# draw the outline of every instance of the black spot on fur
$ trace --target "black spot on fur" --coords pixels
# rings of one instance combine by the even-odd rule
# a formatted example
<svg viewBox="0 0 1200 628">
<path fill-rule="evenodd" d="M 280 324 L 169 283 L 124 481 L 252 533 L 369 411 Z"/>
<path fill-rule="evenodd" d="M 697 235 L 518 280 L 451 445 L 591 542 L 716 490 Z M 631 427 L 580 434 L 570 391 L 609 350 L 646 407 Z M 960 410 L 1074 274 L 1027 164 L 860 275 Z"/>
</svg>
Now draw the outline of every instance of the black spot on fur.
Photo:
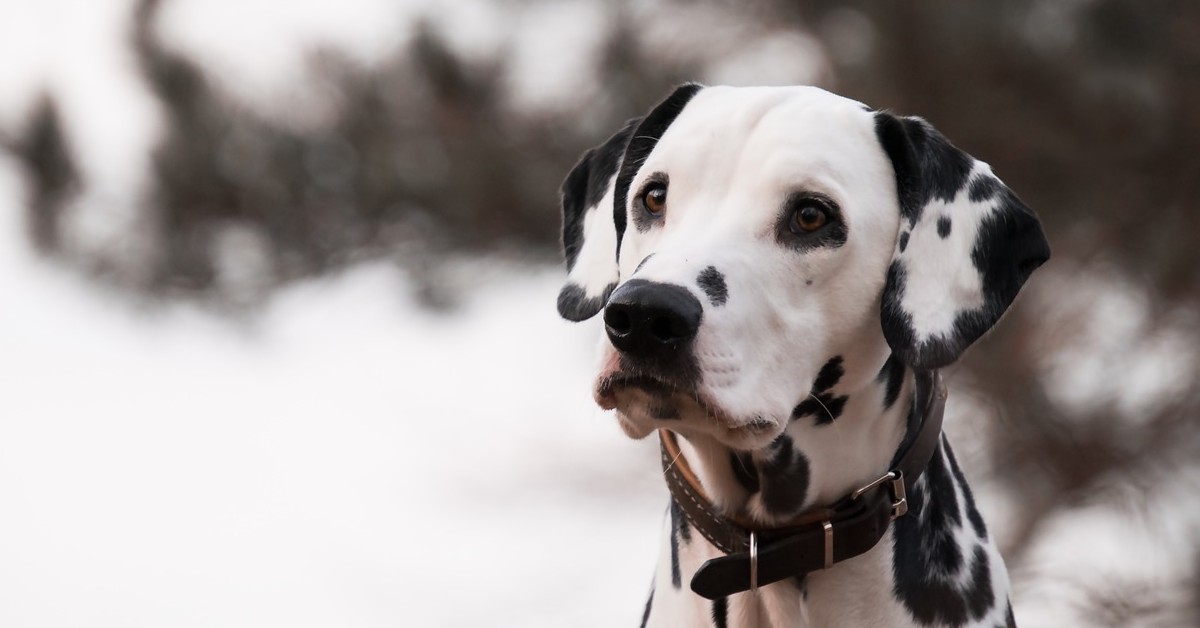
<svg viewBox="0 0 1200 628">
<path fill-rule="evenodd" d="M 937 222 L 937 231 L 940 238 L 944 239 L 948 237 L 951 231 L 951 225 L 952 227 L 951 219 L 947 216 L 940 216 Z"/>
<path fill-rule="evenodd" d="M 807 579 L 806 575 L 802 575 L 791 578 L 792 583 L 801 594 L 804 600 L 808 600 L 808 592 Z"/>
<path fill-rule="evenodd" d="M 843 365 L 844 359 L 839 355 L 832 358 L 822 367 L 813 385 L 814 392 L 824 392 L 834 387 L 845 373 Z"/>
<path fill-rule="evenodd" d="M 969 573 L 964 587 L 959 587 L 955 579 L 940 578 L 928 573 L 924 577 L 905 580 L 897 578 L 895 592 L 915 619 L 926 625 L 938 625 L 961 626 L 970 621 L 977 621 L 987 614 L 994 602 L 994 594 L 990 577 L 990 562 L 985 549 L 976 545 L 969 562 Z"/>
<path fill-rule="evenodd" d="M 748 493 L 753 494 L 760 490 L 760 484 L 757 467 L 751 454 L 744 452 L 736 452 L 730 449 L 730 461 L 731 469 L 735 478 L 742 487 L 746 489 Z"/>
<path fill-rule="evenodd" d="M 839 382 L 844 373 L 842 356 L 835 356 L 824 365 L 818 375 L 813 385 L 809 396 L 803 400 L 792 410 L 792 420 L 805 416 L 815 416 L 816 424 L 821 425 L 830 423 L 840 416 L 849 396 L 834 396 L 830 391 Z"/>
<path fill-rule="evenodd" d="M 898 465 L 901 453 L 907 451 L 912 445 L 919 433 L 924 417 L 921 400 L 929 399 L 930 389 L 933 385 L 933 377 L 930 371 L 914 371 L 914 383 L 912 395 L 909 401 L 909 411 L 906 418 L 906 433 L 889 464 L 889 468 L 894 468 Z"/>
<path fill-rule="evenodd" d="M 804 416 L 814 416 L 816 425 L 825 425 L 831 423 L 841 415 L 848 397 L 844 396 L 835 397 L 825 394 L 817 394 L 804 400 L 793 409 L 791 420 L 799 419 Z"/>
<path fill-rule="evenodd" d="M 641 119 L 629 120 L 624 127 L 599 146 L 588 150 L 570 172 L 561 186 L 561 204 L 563 215 L 562 243 L 568 271 L 572 269 L 583 243 L 583 224 L 587 211 L 597 206 L 603 198 L 616 173 L 630 137 Z M 605 212 L 608 208 L 600 208 L 596 210 Z"/>
<path fill-rule="evenodd" d="M 712 602 L 711 614 L 713 622 L 715 628 L 728 628 L 728 606 L 726 597 L 721 597 Z"/>
<path fill-rule="evenodd" d="M 654 587 L 652 583 L 651 591 L 645 605 L 643 616 L 640 624 L 641 628 L 645 628 L 648 622 L 649 617 L 651 613 L 655 591 Z"/>
<path fill-rule="evenodd" d="M 978 313 L 988 318 L 986 327 L 974 326 L 970 329 L 972 340 L 983 332 L 1003 314 L 1031 273 L 1050 258 L 1050 251 L 1036 215 L 1013 194 L 1005 188 L 999 207 L 980 222 L 970 258 L 982 275 L 985 304 Z M 961 326 L 962 322 L 956 322 L 956 328 Z"/>
<path fill-rule="evenodd" d="M 1006 624 L 1005 628 L 1016 628 L 1016 624 L 1011 603 L 1011 601 L 1007 602 L 1006 620 Z"/>
<path fill-rule="evenodd" d="M 890 409 L 898 399 L 902 387 L 906 369 L 902 361 L 893 353 L 889 357 L 882 368 L 877 377 L 877 381 L 885 382 L 884 409 Z"/>
<path fill-rule="evenodd" d="M 799 512 L 804 503 L 810 480 L 810 465 L 806 455 L 795 449 L 792 439 L 786 435 L 782 435 L 771 443 L 768 456 L 759 466 L 763 506 L 772 513 L 778 515 L 787 515 Z"/>
<path fill-rule="evenodd" d="M 969 201 L 977 203 L 993 198 L 997 194 L 1002 186 L 997 179 L 991 176 L 982 175 L 975 178 L 971 183 L 969 190 Z"/>
<path fill-rule="evenodd" d="M 909 241 L 910 233 L 906 231 L 901 234 L 899 241 L 899 248 L 900 252 L 905 252 Z"/>
<path fill-rule="evenodd" d="M 972 158 L 952 145 L 936 129 L 920 118 L 900 118 L 881 111 L 876 116 L 876 133 L 885 152 L 893 163 L 902 214 L 913 224 L 920 220 L 925 206 L 932 200 L 952 201 L 965 184 L 973 164 Z"/>
<path fill-rule="evenodd" d="M 630 186 L 633 178 L 642 164 L 652 151 L 663 134 L 691 99 L 703 87 L 690 82 L 679 87 L 645 117 L 635 129 L 627 146 L 616 178 L 614 194 L 614 221 L 617 237 L 617 253 L 619 254 L 621 243 L 626 226 L 626 208 Z"/>
<path fill-rule="evenodd" d="M 945 442 L 945 449 L 954 477 L 964 496 L 967 516 L 977 536 L 981 539 L 987 539 L 986 527 L 982 517 L 976 507 L 972 492 L 948 442 Z"/>
<path fill-rule="evenodd" d="M 684 517 L 676 502 L 672 499 L 669 506 L 669 512 L 671 523 L 670 543 L 671 555 L 671 572 L 672 586 L 677 590 L 681 588 L 681 574 L 679 560 L 679 548 L 680 522 Z"/>
<path fill-rule="evenodd" d="M 913 546 L 906 549 L 921 553 L 920 560 L 926 568 L 942 573 L 955 573 L 962 565 L 963 557 L 953 533 L 962 524 L 952 477 L 942 454 L 945 443 L 943 439 L 914 490 L 917 494 L 915 501 L 910 491 L 908 498 L 911 512 L 915 503 L 924 514 L 917 517 L 903 517 L 897 520 L 897 547 L 902 541 Z M 902 520 L 905 524 L 899 525 Z"/>
<path fill-rule="evenodd" d="M 981 619 L 995 603 L 989 568 L 989 558 L 982 546 L 976 545 L 967 557 L 954 539 L 954 532 L 962 523 L 954 490 L 954 480 L 942 451 L 946 446 L 944 438 L 921 480 L 908 493 L 909 513 L 894 522 L 893 570 L 895 594 L 918 621 L 926 625 L 941 624 L 956 626 Z M 964 586 L 959 585 L 964 569 L 968 570 Z"/>
<path fill-rule="evenodd" d="M 885 338 L 893 351 L 893 355 L 900 355 L 903 360 L 909 352 L 904 350 L 912 347 L 915 343 L 911 317 L 903 308 L 901 303 L 905 290 L 907 272 L 900 259 L 893 259 L 889 267 L 881 303 L 881 323 Z M 902 246 L 906 241 L 902 234 L 901 239 Z M 905 359 L 907 363 L 912 364 L 911 360 Z"/>
<path fill-rule="evenodd" d="M 908 220 L 910 226 L 915 223 L 924 204 L 919 196 L 920 179 L 919 166 L 914 147 L 907 134 L 905 126 L 900 119 L 888 113 L 881 112 L 876 114 L 876 134 L 884 151 L 892 163 L 897 184 L 899 206 L 902 216 Z"/>
<path fill-rule="evenodd" d="M 585 320 L 593 316 L 603 308 L 610 295 L 617 285 L 611 284 L 605 288 L 601 295 L 594 297 L 588 297 L 583 287 L 573 283 L 566 283 L 558 294 L 557 305 L 558 311 L 563 318 L 572 321 L 580 321 Z"/>
<path fill-rule="evenodd" d="M 654 253 L 648 255 L 639 262 L 638 266 L 635 268 L 634 273 L 635 274 L 641 270 L 652 257 L 654 257 Z"/>
<path fill-rule="evenodd" d="M 726 304 L 728 297 L 728 292 L 726 283 L 723 274 L 717 270 L 714 266 L 708 266 L 697 276 L 697 283 L 707 296 L 710 302 L 714 306 L 720 306 Z"/>
</svg>

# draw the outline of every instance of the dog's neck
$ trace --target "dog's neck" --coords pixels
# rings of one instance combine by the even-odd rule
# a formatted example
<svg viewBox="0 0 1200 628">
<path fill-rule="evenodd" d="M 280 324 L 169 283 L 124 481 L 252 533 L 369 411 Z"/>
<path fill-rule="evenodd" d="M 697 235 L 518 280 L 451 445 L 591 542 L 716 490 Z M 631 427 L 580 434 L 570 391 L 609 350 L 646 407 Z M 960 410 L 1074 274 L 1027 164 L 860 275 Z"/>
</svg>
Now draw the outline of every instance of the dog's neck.
<svg viewBox="0 0 1200 628">
<path fill-rule="evenodd" d="M 847 386 L 835 386 L 811 395 L 808 402 L 818 415 L 801 414 L 792 419 L 782 435 L 767 447 L 753 452 L 736 451 L 712 438 L 691 436 L 680 440 L 682 450 L 714 504 L 727 514 L 743 516 L 765 526 L 781 524 L 803 511 L 833 503 L 886 472 L 913 419 L 914 375 L 891 357 L 880 367 L 867 364 L 846 364 L 847 371 L 871 368 L 875 376 L 840 378 Z"/>
</svg>

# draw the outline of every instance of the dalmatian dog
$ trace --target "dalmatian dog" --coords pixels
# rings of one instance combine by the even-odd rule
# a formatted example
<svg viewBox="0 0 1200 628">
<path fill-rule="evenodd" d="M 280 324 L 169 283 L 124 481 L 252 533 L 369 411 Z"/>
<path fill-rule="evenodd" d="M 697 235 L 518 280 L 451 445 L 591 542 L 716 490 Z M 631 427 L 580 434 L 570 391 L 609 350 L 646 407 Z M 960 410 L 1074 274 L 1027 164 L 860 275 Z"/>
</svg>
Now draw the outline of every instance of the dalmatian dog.
<svg viewBox="0 0 1200 628">
<path fill-rule="evenodd" d="M 631 438 L 669 434 L 718 516 L 770 530 L 814 509 L 831 506 L 886 471 L 922 422 L 921 383 L 956 359 L 1000 319 L 1030 274 L 1050 256 L 1037 218 L 987 166 L 955 147 L 922 118 L 895 116 L 813 87 L 709 87 L 689 83 L 583 156 L 562 184 L 563 242 L 569 277 L 558 298 L 559 313 L 573 322 L 603 316 L 594 398 Z M 1014 626 L 1007 573 L 938 420 L 924 469 L 907 494 L 907 513 L 886 524 L 877 543 L 857 555 L 746 590 L 720 595 L 697 593 L 698 572 L 727 553 L 703 535 L 674 496 L 663 524 L 661 553 L 642 626 Z"/>
</svg>

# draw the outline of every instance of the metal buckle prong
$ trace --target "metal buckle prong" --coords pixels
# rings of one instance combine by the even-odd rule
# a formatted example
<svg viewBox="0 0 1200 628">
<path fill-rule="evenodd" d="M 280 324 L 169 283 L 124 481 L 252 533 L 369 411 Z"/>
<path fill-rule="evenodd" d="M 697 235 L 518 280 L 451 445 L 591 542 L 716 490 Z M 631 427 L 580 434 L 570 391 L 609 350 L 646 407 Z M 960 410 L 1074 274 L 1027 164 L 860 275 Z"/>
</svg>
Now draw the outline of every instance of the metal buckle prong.
<svg viewBox="0 0 1200 628">
<path fill-rule="evenodd" d="M 897 470 L 889 472 L 851 493 L 849 499 L 852 501 L 857 499 L 867 492 L 887 482 L 891 482 L 892 511 L 889 519 L 894 520 L 906 514 L 908 510 L 904 480 L 904 475 L 902 471 Z"/>
<path fill-rule="evenodd" d="M 902 477 L 901 471 L 890 471 L 889 472 L 851 493 L 849 499 L 852 501 L 857 499 L 870 490 L 886 482 L 895 480 Z"/>
<path fill-rule="evenodd" d="M 750 593 L 756 593 L 758 586 L 758 545 L 756 533 L 751 530 L 749 539 L 750 571 Z"/>
</svg>

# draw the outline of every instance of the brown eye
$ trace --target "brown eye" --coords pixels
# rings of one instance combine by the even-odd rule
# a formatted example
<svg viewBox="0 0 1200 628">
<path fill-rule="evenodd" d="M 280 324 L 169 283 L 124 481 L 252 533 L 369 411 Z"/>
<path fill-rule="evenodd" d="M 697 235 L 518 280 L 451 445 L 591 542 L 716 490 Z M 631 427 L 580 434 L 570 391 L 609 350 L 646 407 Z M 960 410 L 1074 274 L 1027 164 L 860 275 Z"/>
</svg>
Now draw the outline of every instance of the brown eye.
<svg viewBox="0 0 1200 628">
<path fill-rule="evenodd" d="M 660 216 L 665 209 L 667 194 L 666 187 L 660 183 L 652 183 L 643 192 L 640 200 L 646 211 L 653 216 Z"/>
<path fill-rule="evenodd" d="M 828 223 L 828 215 L 825 210 L 818 205 L 810 202 L 803 205 L 793 210 L 789 223 L 789 227 L 792 232 L 798 234 L 810 233 L 816 231 Z"/>
</svg>

